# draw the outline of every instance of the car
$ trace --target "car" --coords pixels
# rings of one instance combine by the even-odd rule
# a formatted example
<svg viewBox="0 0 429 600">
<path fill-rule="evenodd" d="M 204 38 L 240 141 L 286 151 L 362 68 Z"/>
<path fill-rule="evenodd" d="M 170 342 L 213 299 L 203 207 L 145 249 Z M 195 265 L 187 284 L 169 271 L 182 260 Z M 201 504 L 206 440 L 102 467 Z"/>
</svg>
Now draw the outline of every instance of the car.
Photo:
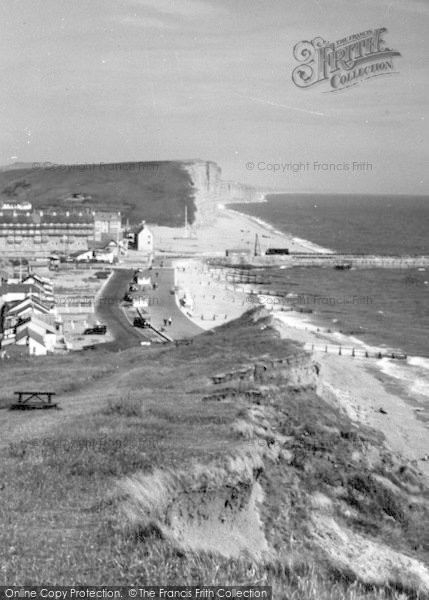
<svg viewBox="0 0 429 600">
<path fill-rule="evenodd" d="M 137 317 L 135 318 L 134 319 L 133 324 L 135 327 L 146 328 L 144 327 L 149 327 L 149 324 L 146 319 L 138 317 Z"/>
<path fill-rule="evenodd" d="M 107 326 L 105 325 L 97 325 L 93 327 L 85 329 L 83 333 L 85 335 L 91 335 L 95 334 L 98 335 L 102 335 L 106 334 L 107 330 Z"/>
</svg>

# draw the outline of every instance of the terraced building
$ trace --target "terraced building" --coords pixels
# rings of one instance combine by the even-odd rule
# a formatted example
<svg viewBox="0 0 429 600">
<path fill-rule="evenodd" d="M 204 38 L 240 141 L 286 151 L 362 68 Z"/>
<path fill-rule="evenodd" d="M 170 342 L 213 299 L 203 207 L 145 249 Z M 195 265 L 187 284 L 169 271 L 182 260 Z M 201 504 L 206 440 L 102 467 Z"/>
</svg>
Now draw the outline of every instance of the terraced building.
<svg viewBox="0 0 429 600">
<path fill-rule="evenodd" d="M 89 211 L 76 212 L 38 211 L 29 212 L 7 211 L 0 211 L 0 254 L 12 256 L 44 256 L 55 251 L 58 253 L 68 255 L 72 252 L 87 249 L 90 241 L 96 240 L 96 232 L 103 228 L 102 216 L 96 217 L 96 213 Z M 115 235 L 119 237 L 119 232 L 115 231 Z"/>
</svg>

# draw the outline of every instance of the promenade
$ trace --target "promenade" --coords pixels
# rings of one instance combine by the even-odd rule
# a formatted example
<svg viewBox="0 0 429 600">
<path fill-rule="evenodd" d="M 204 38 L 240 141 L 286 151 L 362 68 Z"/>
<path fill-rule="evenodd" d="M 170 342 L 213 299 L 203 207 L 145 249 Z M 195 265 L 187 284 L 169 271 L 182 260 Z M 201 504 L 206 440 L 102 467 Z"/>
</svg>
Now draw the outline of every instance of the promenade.
<svg viewBox="0 0 429 600">
<path fill-rule="evenodd" d="M 156 289 L 151 291 L 151 301 L 149 306 L 146 310 L 150 314 L 152 326 L 159 331 L 163 328 L 165 334 L 170 338 L 174 340 L 178 339 L 189 338 L 202 333 L 203 329 L 198 326 L 189 319 L 183 313 L 177 304 L 174 292 L 175 280 L 175 273 L 170 261 L 164 260 L 157 258 L 154 262 L 151 270 L 144 271 L 144 275 L 150 276 L 152 283 L 156 284 Z M 171 325 L 164 326 L 164 319 L 171 319 Z M 164 266 L 159 266 L 162 261 Z"/>
</svg>

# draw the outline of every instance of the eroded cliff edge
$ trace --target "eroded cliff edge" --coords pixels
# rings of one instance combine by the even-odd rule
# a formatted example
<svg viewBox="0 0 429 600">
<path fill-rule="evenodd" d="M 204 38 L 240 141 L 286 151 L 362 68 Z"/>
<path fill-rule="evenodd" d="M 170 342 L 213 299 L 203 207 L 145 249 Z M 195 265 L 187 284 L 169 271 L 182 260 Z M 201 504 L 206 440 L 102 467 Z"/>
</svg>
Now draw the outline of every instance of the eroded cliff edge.
<svg viewBox="0 0 429 600">
<path fill-rule="evenodd" d="M 137 473 L 120 482 L 122 510 L 128 524 L 142 536 L 155 534 L 183 551 L 216 553 L 238 561 L 243 554 L 251 558 L 254 568 L 266 578 L 269 572 L 274 582 L 285 570 L 303 572 L 310 566 L 328 578 L 333 575 L 372 586 L 386 586 L 411 594 L 429 594 L 429 571 L 426 565 L 429 549 L 427 535 L 421 526 L 429 517 L 428 491 L 418 473 L 412 466 L 390 452 L 377 432 L 354 423 L 332 403 L 319 395 L 323 373 L 312 357 L 298 346 L 282 344 L 270 318 L 264 311 L 258 310 L 245 315 L 236 322 L 202 335 L 190 353 L 197 356 L 210 346 L 213 355 L 225 351 L 224 369 L 211 374 L 201 388 L 192 391 L 206 407 L 221 406 L 236 415 L 223 423 L 235 439 L 234 448 L 213 460 L 203 459 L 176 471 L 160 468 L 149 474 Z"/>
<path fill-rule="evenodd" d="M 216 163 L 212 161 L 187 161 L 182 164 L 190 177 L 196 209 L 196 226 L 209 224 L 217 212 L 219 204 L 257 202 L 264 201 L 264 189 L 249 185 L 233 181 L 222 179 L 222 171 L 220 166 Z"/>
</svg>

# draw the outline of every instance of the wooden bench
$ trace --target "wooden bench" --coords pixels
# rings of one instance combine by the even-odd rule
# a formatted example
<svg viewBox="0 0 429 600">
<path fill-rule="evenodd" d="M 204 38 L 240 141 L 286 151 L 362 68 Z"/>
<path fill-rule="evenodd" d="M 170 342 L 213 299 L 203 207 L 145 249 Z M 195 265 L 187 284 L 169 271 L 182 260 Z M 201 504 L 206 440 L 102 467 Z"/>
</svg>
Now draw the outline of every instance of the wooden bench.
<svg viewBox="0 0 429 600">
<path fill-rule="evenodd" d="M 17 391 L 13 393 L 18 396 L 18 401 L 10 406 L 10 410 L 18 410 L 41 409 L 57 408 L 57 403 L 52 402 L 52 397 L 57 394 L 54 392 L 39 392 Z"/>
</svg>

